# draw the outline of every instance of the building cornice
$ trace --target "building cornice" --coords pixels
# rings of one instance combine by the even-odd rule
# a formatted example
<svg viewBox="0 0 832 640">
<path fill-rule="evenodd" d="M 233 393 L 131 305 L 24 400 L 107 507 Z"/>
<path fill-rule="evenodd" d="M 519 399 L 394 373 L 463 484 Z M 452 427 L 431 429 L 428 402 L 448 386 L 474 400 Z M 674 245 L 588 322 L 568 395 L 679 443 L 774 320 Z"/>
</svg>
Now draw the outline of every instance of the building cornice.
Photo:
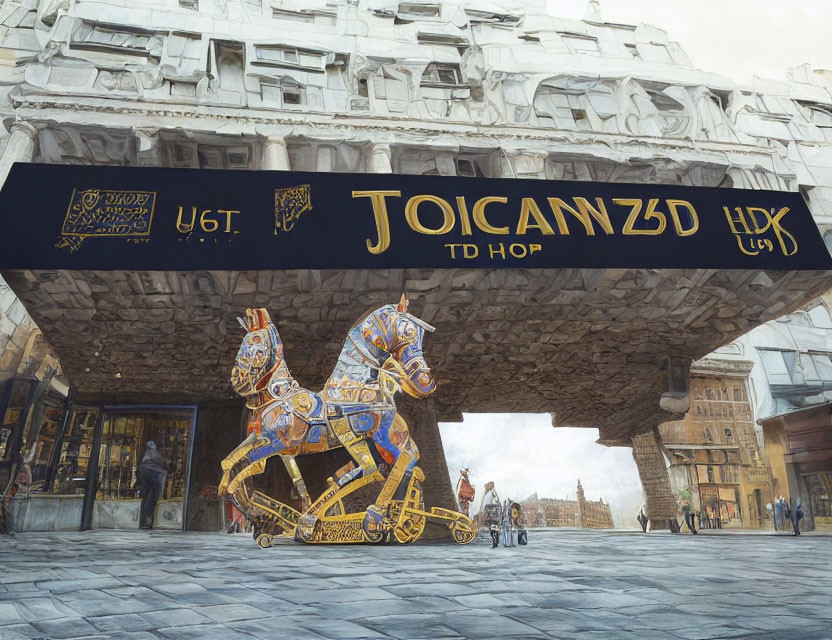
<svg viewBox="0 0 832 640">
<path fill-rule="evenodd" d="M 133 121 L 133 127 L 180 127 L 222 133 L 225 126 L 234 134 L 267 135 L 270 127 L 292 127 L 294 135 L 349 131 L 366 134 L 367 139 L 394 134 L 405 143 L 417 144 L 420 138 L 425 145 L 436 146 L 438 138 L 455 138 L 473 141 L 488 141 L 495 147 L 503 143 L 521 152 L 525 144 L 546 145 L 552 152 L 562 145 L 586 147 L 597 145 L 629 154 L 637 153 L 641 147 L 655 158 L 660 151 L 693 154 L 689 159 L 726 164 L 725 153 L 768 159 L 777 151 L 771 147 L 738 143 L 639 136 L 600 132 L 588 132 L 542 127 L 526 127 L 515 125 L 481 125 L 465 122 L 440 122 L 357 114 L 310 111 L 277 112 L 270 110 L 203 105 L 195 112 L 195 105 L 163 102 L 137 101 L 101 97 L 26 93 L 11 97 L 18 118 L 30 121 L 54 121 L 63 123 L 97 125 L 125 128 L 124 115 L 150 119 Z M 579 148 L 568 150 L 578 156 L 586 152 Z M 111 123 L 106 122 L 109 116 L 118 118 Z M 85 114 L 95 114 L 94 118 L 84 119 Z"/>
</svg>

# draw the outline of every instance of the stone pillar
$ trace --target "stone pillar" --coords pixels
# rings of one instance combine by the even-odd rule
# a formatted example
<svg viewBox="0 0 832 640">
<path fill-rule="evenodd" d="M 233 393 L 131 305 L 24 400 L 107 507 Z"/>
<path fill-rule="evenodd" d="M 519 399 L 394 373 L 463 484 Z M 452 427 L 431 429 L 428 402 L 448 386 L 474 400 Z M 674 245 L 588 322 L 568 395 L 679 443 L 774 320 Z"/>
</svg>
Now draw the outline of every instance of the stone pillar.
<svg viewBox="0 0 832 640">
<path fill-rule="evenodd" d="M 14 162 L 29 162 L 33 159 L 34 147 L 37 130 L 30 124 L 21 120 L 16 120 L 7 126 L 10 134 L 3 153 L 0 157 L 0 188 L 5 182 Z"/>
<path fill-rule="evenodd" d="M 674 532 L 678 532 L 677 509 L 677 501 L 672 491 L 665 461 L 660 448 L 660 436 L 657 429 L 644 435 L 632 437 L 633 454 L 647 501 L 647 508 L 651 529 L 669 529 Z"/>
<path fill-rule="evenodd" d="M 392 173 L 392 152 L 389 144 L 385 143 L 373 143 L 370 153 L 369 172 L 374 173 Z"/>
<path fill-rule="evenodd" d="M 436 417 L 432 398 L 418 400 L 400 393 L 396 400 L 397 411 L 406 421 L 411 435 L 420 452 L 420 459 L 418 463 L 425 475 L 423 486 L 424 501 L 426 509 L 435 506 L 454 510 L 458 509 L 452 486 Z"/>
<path fill-rule="evenodd" d="M 287 171 L 291 169 L 289 156 L 285 138 L 276 136 L 269 136 L 265 142 L 263 152 L 263 169 L 268 170 L 282 170 Z"/>
<path fill-rule="evenodd" d="M 157 130 L 136 129 L 134 132 L 137 142 L 137 166 L 142 167 L 162 167 L 166 165 L 162 153 L 161 141 Z"/>
</svg>

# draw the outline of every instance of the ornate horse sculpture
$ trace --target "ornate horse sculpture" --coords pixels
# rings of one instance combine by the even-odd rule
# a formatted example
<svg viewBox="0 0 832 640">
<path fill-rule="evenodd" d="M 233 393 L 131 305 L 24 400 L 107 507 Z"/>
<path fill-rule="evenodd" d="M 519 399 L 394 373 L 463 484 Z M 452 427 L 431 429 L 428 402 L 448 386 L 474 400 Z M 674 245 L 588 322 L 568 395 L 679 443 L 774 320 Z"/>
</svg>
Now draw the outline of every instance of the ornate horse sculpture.
<svg viewBox="0 0 832 640">
<path fill-rule="evenodd" d="M 300 541 L 312 543 L 376 543 L 392 537 L 401 544 L 413 542 L 421 536 L 428 519 L 447 524 L 456 543 L 469 543 L 476 537 L 476 527 L 466 515 L 436 507 L 424 511 L 420 484 L 425 475 L 416 464 L 420 455 L 403 419 L 396 411 L 394 395 L 401 390 L 416 398 L 424 398 L 435 390 L 435 382 L 421 352 L 423 336 L 434 328 L 408 313 L 404 295 L 398 305 L 386 305 L 365 316 L 350 329 L 336 365 L 321 394 L 300 387 L 286 367 L 280 335 L 265 309 L 246 310 L 245 335 L 231 375 L 232 386 L 251 410 L 248 438 L 222 461 L 223 476 L 218 491 L 230 494 L 237 508 L 254 521 L 259 546 L 270 547 L 273 535 L 282 531 Z M 358 466 L 342 468 L 321 496 L 311 501 L 294 457 L 344 447 Z M 303 513 L 253 489 L 251 476 L 264 472 L 267 459 L 276 455 L 282 459 L 303 502 Z M 384 482 L 376 500 L 363 511 L 346 514 L 342 499 L 371 482 Z M 381 468 L 390 468 L 385 477 Z"/>
</svg>

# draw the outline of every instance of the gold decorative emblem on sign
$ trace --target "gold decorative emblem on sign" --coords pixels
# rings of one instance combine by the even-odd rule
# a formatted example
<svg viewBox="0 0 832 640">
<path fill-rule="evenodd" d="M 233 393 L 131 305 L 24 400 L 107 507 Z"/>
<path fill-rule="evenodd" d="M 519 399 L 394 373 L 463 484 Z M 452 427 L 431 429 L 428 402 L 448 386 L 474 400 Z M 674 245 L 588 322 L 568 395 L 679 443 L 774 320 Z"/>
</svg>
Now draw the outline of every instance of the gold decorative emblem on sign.
<svg viewBox="0 0 832 640">
<path fill-rule="evenodd" d="M 137 242 L 141 240 L 146 241 L 150 233 L 155 204 L 156 193 L 145 191 L 124 191 L 93 189 L 80 190 L 74 189 L 61 230 L 59 239 L 55 246 L 59 249 L 68 247 L 74 252 L 80 247 L 84 239 L 91 237 L 112 237 L 123 238 Z"/>
<path fill-rule="evenodd" d="M 782 251 L 783 255 L 788 257 L 796 254 L 798 250 L 798 244 L 796 240 L 782 225 L 782 220 L 789 211 L 788 207 L 783 207 L 777 213 L 775 209 L 768 210 L 757 207 L 734 207 L 735 214 L 727 207 L 723 207 L 729 226 L 737 241 L 739 250 L 746 255 L 757 255 L 764 251 L 774 252 L 776 247 Z"/>
<path fill-rule="evenodd" d="M 275 235 L 278 235 L 280 231 L 287 232 L 291 231 L 303 213 L 312 209 L 311 196 L 311 185 L 306 184 L 285 188 L 275 189 Z"/>
</svg>

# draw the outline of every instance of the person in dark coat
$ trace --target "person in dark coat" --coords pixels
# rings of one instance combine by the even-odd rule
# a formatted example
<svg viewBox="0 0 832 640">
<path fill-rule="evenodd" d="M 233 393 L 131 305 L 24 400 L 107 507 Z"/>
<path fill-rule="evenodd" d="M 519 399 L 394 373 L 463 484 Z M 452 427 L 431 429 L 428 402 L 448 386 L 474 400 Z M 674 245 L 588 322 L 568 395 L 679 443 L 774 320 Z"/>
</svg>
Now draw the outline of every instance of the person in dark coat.
<svg viewBox="0 0 832 640">
<path fill-rule="evenodd" d="M 685 523 L 693 535 L 697 535 L 697 531 L 693 519 L 693 515 L 690 503 L 689 502 L 685 502 L 682 507 L 681 510 L 684 516 Z"/>
<path fill-rule="evenodd" d="M 145 452 L 137 471 L 137 477 L 140 490 L 141 501 L 139 523 L 139 529 L 152 529 L 154 520 L 156 505 L 163 491 L 167 473 L 168 462 L 158 451 L 153 440 L 147 442 Z"/>
<path fill-rule="evenodd" d="M 645 534 L 647 531 L 647 527 L 649 520 L 645 514 L 643 508 L 641 508 L 636 519 L 642 527 L 642 530 Z"/>
<path fill-rule="evenodd" d="M 802 498 L 798 497 L 794 507 L 791 510 L 790 516 L 791 522 L 794 532 L 794 534 L 798 536 L 801 535 L 799 527 L 800 521 L 804 515 L 802 504 Z"/>
</svg>

